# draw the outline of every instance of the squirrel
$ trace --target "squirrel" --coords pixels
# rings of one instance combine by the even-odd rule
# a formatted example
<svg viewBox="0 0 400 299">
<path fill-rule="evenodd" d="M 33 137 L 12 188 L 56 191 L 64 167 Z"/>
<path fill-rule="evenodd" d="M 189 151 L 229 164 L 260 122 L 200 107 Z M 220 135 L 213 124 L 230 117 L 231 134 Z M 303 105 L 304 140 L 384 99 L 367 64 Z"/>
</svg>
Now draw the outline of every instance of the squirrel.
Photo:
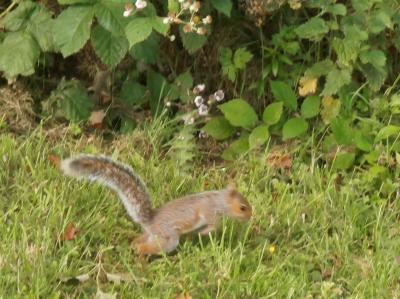
<svg viewBox="0 0 400 299">
<path fill-rule="evenodd" d="M 249 220 L 252 215 L 252 207 L 243 195 L 239 193 L 233 185 L 225 189 L 204 192 L 188 195 L 171 201 L 157 209 L 152 208 L 148 191 L 141 179 L 130 166 L 121 163 L 105 156 L 97 155 L 82 154 L 62 160 L 61 169 L 64 174 L 81 179 L 82 178 L 98 182 L 116 191 L 127 212 L 134 222 L 139 223 L 143 229 L 143 234 L 133 240 L 133 244 L 140 256 L 146 255 L 168 253 L 174 250 L 178 245 L 180 236 L 198 229 L 200 234 L 207 234 L 215 230 L 218 218 L 222 215 L 226 215 L 242 220 Z"/>
</svg>

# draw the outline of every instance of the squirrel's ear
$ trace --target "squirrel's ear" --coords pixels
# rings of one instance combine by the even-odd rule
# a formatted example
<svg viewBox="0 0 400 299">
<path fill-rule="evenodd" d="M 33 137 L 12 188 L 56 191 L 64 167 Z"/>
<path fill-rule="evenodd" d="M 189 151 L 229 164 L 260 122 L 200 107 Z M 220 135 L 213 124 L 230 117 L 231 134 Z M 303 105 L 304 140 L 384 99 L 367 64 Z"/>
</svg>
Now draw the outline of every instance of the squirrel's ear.
<svg viewBox="0 0 400 299">
<path fill-rule="evenodd" d="M 232 182 L 231 181 L 228 185 L 227 189 L 230 191 L 235 191 L 236 189 L 236 185 Z"/>
</svg>

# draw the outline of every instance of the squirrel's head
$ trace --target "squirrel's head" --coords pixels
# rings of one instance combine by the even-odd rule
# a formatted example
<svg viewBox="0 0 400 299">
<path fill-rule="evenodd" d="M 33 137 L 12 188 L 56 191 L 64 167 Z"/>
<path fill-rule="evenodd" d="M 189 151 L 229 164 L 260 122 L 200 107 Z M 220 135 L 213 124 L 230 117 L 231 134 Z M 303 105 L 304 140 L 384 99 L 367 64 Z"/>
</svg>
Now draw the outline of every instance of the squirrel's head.
<svg viewBox="0 0 400 299">
<path fill-rule="evenodd" d="M 248 220 L 251 218 L 252 214 L 252 208 L 248 201 L 246 199 L 242 194 L 238 192 L 233 184 L 230 184 L 227 189 L 226 202 L 228 205 L 228 210 L 229 215 L 235 218 L 243 220 Z"/>
</svg>

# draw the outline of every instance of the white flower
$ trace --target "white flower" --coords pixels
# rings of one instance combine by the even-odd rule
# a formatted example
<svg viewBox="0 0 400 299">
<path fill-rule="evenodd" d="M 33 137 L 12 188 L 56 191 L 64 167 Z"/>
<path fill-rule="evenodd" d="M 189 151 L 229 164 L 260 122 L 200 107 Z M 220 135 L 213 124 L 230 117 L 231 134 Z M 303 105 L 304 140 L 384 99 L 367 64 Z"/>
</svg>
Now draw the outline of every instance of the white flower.
<svg viewBox="0 0 400 299">
<path fill-rule="evenodd" d="M 185 0 L 179 0 L 179 3 L 181 3 L 185 2 Z"/>
<path fill-rule="evenodd" d="M 222 101 L 224 98 L 224 94 L 223 90 L 219 90 L 214 93 L 214 98 L 218 101 Z"/>
<path fill-rule="evenodd" d="M 201 104 L 198 109 L 198 111 L 199 115 L 200 115 L 204 116 L 208 114 L 208 106 L 204 104 Z"/>
<path fill-rule="evenodd" d="M 208 136 L 208 134 L 206 132 L 202 131 L 201 131 L 199 133 L 199 138 L 207 138 Z"/>
<path fill-rule="evenodd" d="M 169 35 L 169 38 L 171 42 L 175 41 L 176 38 L 175 35 L 171 35 L 170 37 Z"/>
<path fill-rule="evenodd" d="M 190 7 L 190 3 L 188 2 L 184 2 L 182 6 L 184 10 L 185 9 L 188 9 Z"/>
<path fill-rule="evenodd" d="M 170 106 L 172 105 L 170 101 L 167 101 L 165 105 L 168 107 L 172 107 Z"/>
<path fill-rule="evenodd" d="M 163 23 L 166 24 L 170 23 L 170 17 L 167 17 L 163 18 Z"/>
<path fill-rule="evenodd" d="M 195 89 L 197 90 L 195 91 L 202 92 L 205 90 L 205 84 L 198 84 L 199 85 L 196 85 Z"/>
<path fill-rule="evenodd" d="M 125 17 L 128 17 L 132 12 L 134 10 L 126 10 L 123 12 L 123 16 Z"/>
<path fill-rule="evenodd" d="M 144 0 L 137 0 L 135 4 L 136 8 L 139 9 L 143 9 L 147 6 L 147 2 Z"/>
<path fill-rule="evenodd" d="M 211 24 L 212 22 L 212 17 L 209 15 L 207 16 L 206 17 L 202 19 L 203 24 Z"/>
<path fill-rule="evenodd" d="M 185 125 L 190 125 L 194 123 L 195 119 L 194 117 L 189 117 L 185 118 L 185 122 L 184 120 Z"/>
<path fill-rule="evenodd" d="M 132 12 L 134 9 L 134 5 L 133 7 L 132 3 L 129 3 L 125 4 L 125 9 L 123 13 L 124 18 L 125 17 L 128 17 Z"/>
<path fill-rule="evenodd" d="M 196 96 L 194 100 L 195 105 L 198 107 L 200 107 L 204 102 L 204 98 L 201 96 Z"/>
<path fill-rule="evenodd" d="M 191 12 L 198 12 L 200 8 L 200 3 L 199 1 L 195 1 L 189 8 Z"/>
</svg>

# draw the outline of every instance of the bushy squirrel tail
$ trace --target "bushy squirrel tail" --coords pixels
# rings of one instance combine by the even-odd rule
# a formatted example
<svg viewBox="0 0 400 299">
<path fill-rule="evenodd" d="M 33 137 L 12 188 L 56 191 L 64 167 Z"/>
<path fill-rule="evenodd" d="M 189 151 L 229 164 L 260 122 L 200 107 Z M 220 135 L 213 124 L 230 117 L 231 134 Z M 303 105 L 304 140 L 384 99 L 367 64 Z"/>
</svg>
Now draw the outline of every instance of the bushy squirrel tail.
<svg viewBox="0 0 400 299">
<path fill-rule="evenodd" d="M 61 170 L 67 175 L 81 179 L 82 178 L 98 182 L 116 191 L 124 205 L 130 217 L 136 222 L 144 225 L 150 222 L 153 214 L 151 206 L 150 197 L 145 185 L 137 174 L 129 166 L 113 160 L 110 158 L 103 156 L 85 154 L 81 154 L 66 159 L 61 162 Z"/>
</svg>

